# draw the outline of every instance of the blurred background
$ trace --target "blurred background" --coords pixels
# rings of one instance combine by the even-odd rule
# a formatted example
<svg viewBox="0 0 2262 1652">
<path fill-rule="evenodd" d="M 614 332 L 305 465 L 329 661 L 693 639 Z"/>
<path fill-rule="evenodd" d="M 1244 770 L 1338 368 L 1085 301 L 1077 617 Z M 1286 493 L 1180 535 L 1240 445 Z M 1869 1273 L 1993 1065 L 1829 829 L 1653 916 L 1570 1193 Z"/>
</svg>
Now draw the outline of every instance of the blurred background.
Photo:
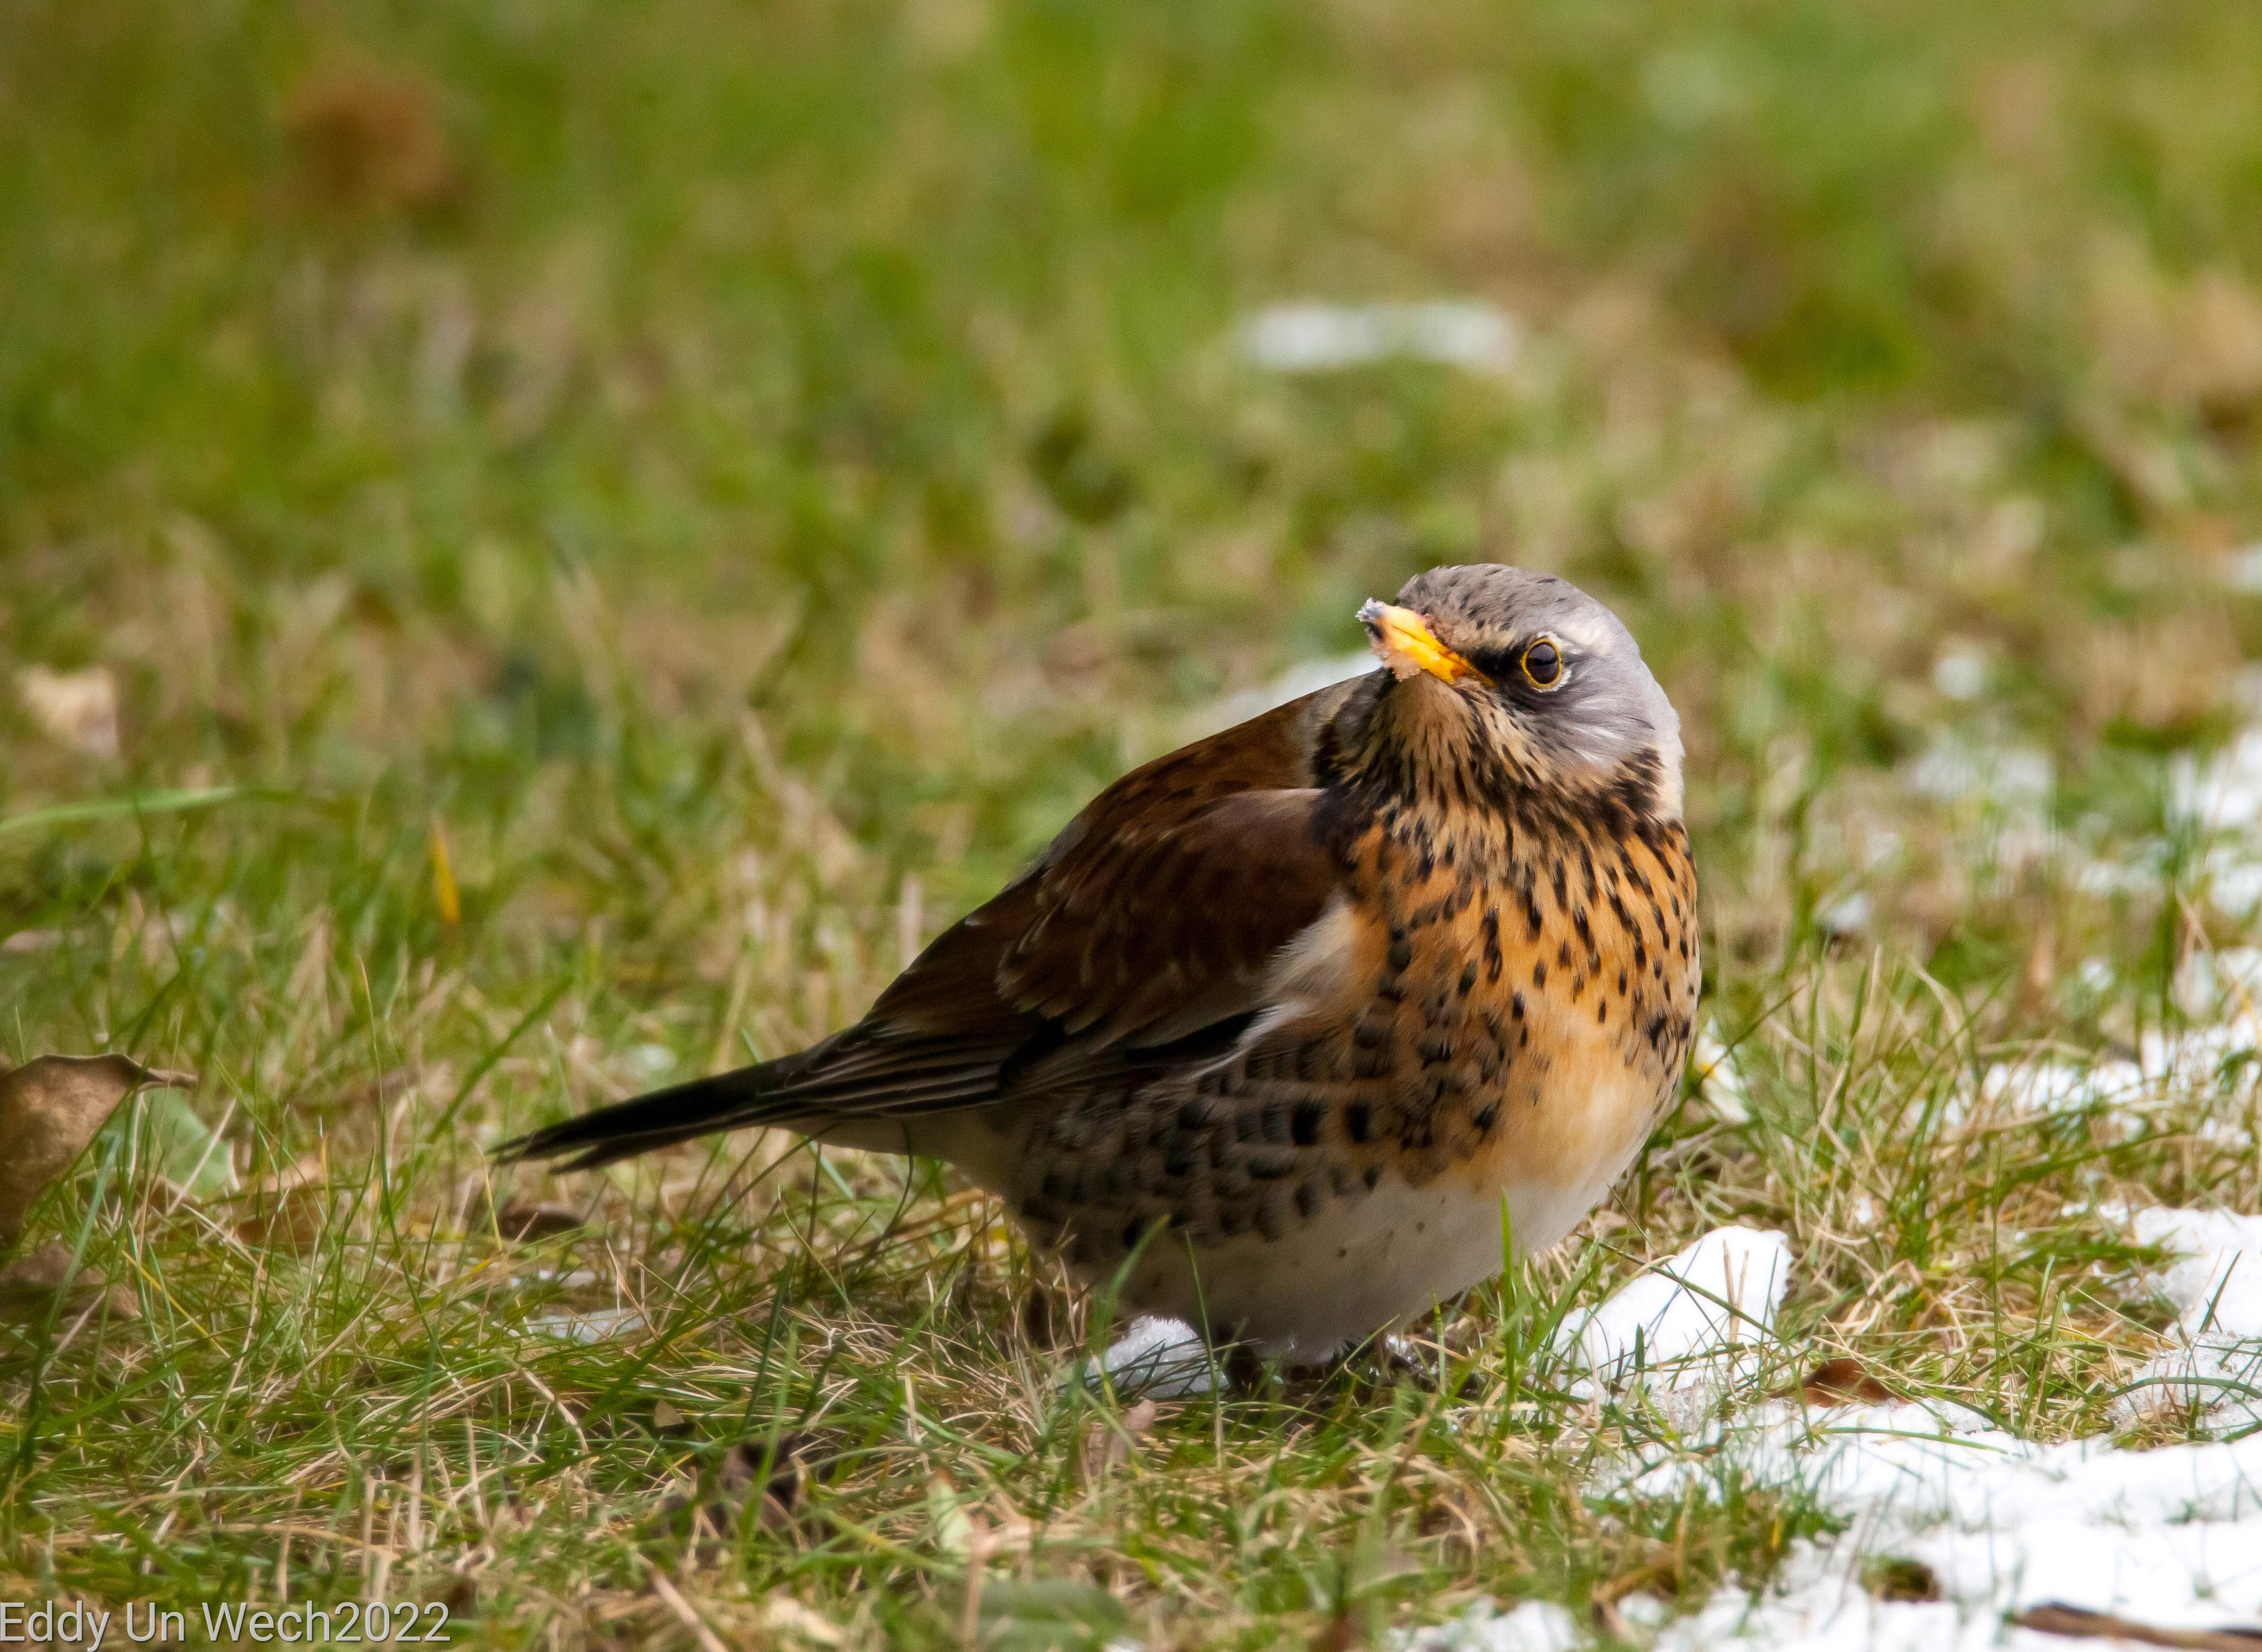
<svg viewBox="0 0 2262 1652">
<path fill-rule="evenodd" d="M 407 1043 L 487 1040 L 565 969 L 598 1090 L 811 1035 L 856 1012 L 916 941 L 983 896 L 1106 779 L 1358 641 L 1352 608 L 1434 562 L 1502 559 L 1561 571 L 1621 611 L 1683 713 L 1716 990 L 1814 949 L 1886 943 L 2034 1017 L 2075 1016 L 2086 960 L 2163 984 L 2210 913 L 2177 897 L 2176 756 L 2220 747 L 2240 726 L 2239 664 L 2262 647 L 2262 13 L 2238 0 L 1436 4 L 1080 0 L 455 4 L 17 2 L 0 11 L 0 971 L 17 1002 L 11 1052 L 140 1031 L 280 1092 L 351 1054 L 374 1017 Z"/>
</svg>

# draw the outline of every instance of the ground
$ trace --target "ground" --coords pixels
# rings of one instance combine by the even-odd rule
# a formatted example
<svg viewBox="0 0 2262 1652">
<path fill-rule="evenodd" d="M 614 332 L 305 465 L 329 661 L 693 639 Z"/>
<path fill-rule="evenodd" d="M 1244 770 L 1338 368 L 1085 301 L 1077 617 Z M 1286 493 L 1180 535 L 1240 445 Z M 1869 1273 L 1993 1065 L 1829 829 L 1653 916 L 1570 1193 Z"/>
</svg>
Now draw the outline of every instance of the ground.
<svg viewBox="0 0 2262 1652">
<path fill-rule="evenodd" d="M 285 8 L 25 0 L 0 19 L 0 1043 L 8 1059 L 112 1048 L 201 1079 L 136 1101 L 33 1215 L 116 1289 L 0 1332 L 0 1568 L 10 1598 L 446 1600 L 459 1639 L 501 1644 L 1352 1644 L 1488 1599 L 1589 1605 L 1639 1591 L 1689 1612 L 1841 1523 L 1825 1501 L 1766 1488 L 1605 1491 L 1625 1450 L 1673 1444 L 1652 1410 L 1571 1386 L 1553 1325 L 1721 1223 L 1783 1232 L 1795 1264 L 1769 1388 L 1838 1356 L 2032 1441 L 2176 1442 L 2208 1422 L 2113 1406 L 2173 1317 L 2120 1212 L 2158 1204 L 2257 1208 L 2252 1059 L 2231 1051 L 2205 1086 L 2046 1105 L 1984 1074 L 2006 1061 L 2113 1062 L 2211 1009 L 2200 966 L 2252 938 L 2251 895 L 2212 847 L 2195 781 L 2248 715 L 2238 683 L 2262 627 L 2262 129 L 2251 97 L 2262 16 L 2243 4 L 1434 5 L 1027 0 Z M 933 1168 L 735 1139 L 578 1179 L 491 1171 L 483 1150 L 510 1131 L 674 1076 L 794 1047 L 856 1016 L 921 938 L 985 895 L 1105 781 L 1294 665 L 1357 647 L 1353 608 L 1431 563 L 1484 557 L 1561 571 L 1624 615 L 1682 713 L 1705 916 L 1706 1016 L 1736 1081 L 1701 1085 L 1573 1242 L 1416 1330 L 1441 1381 L 1372 1379 L 1138 1406 L 1063 1381 L 1106 1323 Z M 1443 298 L 1508 318 L 1485 359 L 1286 371 L 1251 355 L 1244 323 L 1270 304 Z M 496 1211 L 533 1200 L 580 1217 L 513 1239 Z"/>
</svg>

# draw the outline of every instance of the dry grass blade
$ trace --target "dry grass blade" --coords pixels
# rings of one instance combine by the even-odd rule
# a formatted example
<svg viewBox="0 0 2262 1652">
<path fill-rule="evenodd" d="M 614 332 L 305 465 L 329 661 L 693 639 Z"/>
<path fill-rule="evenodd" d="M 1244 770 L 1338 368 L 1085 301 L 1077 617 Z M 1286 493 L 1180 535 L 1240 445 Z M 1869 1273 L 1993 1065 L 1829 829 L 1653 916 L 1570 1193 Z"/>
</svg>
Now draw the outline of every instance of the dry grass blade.
<svg viewBox="0 0 2262 1652">
<path fill-rule="evenodd" d="M 2015 1627 L 2063 1636 L 2107 1640 L 2124 1643 L 2192 1649 L 2195 1652 L 2251 1652 L 2262 1643 L 2262 1628 L 2230 1628 L 2209 1630 L 2182 1630 L 2158 1627 L 2103 1612 L 2049 1602 L 2013 1616 L 2009 1620 Z"/>
</svg>

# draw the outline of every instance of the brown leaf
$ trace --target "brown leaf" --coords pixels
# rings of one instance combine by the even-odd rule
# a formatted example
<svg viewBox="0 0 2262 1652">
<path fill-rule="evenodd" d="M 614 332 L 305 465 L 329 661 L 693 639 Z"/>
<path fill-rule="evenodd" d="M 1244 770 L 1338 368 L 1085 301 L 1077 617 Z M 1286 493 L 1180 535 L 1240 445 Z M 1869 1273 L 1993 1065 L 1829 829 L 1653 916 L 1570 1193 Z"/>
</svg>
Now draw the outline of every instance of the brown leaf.
<svg viewBox="0 0 2262 1652">
<path fill-rule="evenodd" d="M 256 1210 L 235 1225 L 236 1236 L 248 1245 L 307 1255 L 317 1250 L 333 1217 L 334 1190 L 321 1183 L 307 1182 L 260 1192 Z"/>
<path fill-rule="evenodd" d="M 1818 1408 L 1853 1404 L 1886 1404 L 1897 1397 L 1857 1359 L 1851 1356 L 1838 1356 L 1822 1363 L 1808 1375 L 1802 1384 L 1801 1397 L 1806 1405 Z"/>
<path fill-rule="evenodd" d="M 61 1296 L 62 1311 L 76 1312 L 104 1297 L 112 1318 L 138 1318 L 138 1306 L 131 1294 L 122 1289 L 111 1289 L 103 1273 L 91 1268 L 73 1271 L 70 1247 L 51 1240 L 0 1267 L 0 1320 L 32 1325 L 46 1319 Z"/>
<path fill-rule="evenodd" d="M 1358 1626 L 1347 1605 L 1340 1605 L 1313 1636 L 1309 1644 L 1310 1652 L 1351 1652 L 1365 1639 L 1358 1633 Z"/>
<path fill-rule="evenodd" d="M 2055 1603 L 2047 1603 L 2010 1617 L 2012 1625 L 2052 1634 L 2112 1640 L 2125 1643 L 2191 1649 L 2194 1652 L 2251 1652 L 2262 1644 L 2262 1628 L 2237 1627 L 2210 1630 L 2187 1630 L 2157 1627 L 2100 1612 Z"/>
<path fill-rule="evenodd" d="M 778 1438 L 773 1453 L 768 1441 L 758 1439 L 743 1441 L 725 1454 L 717 1476 L 721 1505 L 733 1511 L 745 1503 L 754 1503 L 757 1523 L 768 1529 L 789 1523 L 807 1479 L 803 1461 L 814 1444 L 808 1436 L 789 1433 Z M 765 1462 L 770 1467 L 767 1477 L 760 1476 Z"/>
<path fill-rule="evenodd" d="M 90 1057 L 41 1056 L 0 1076 L 0 1246 L 11 1246 L 19 1239 L 25 1217 L 40 1194 L 71 1166 L 122 1100 L 141 1088 L 155 1086 L 191 1089 L 198 1081 L 192 1075 L 148 1069 L 123 1055 L 111 1054 Z"/>
<path fill-rule="evenodd" d="M 298 152 L 306 192 L 314 204 L 346 214 L 387 208 L 421 212 L 445 205 L 461 187 L 461 172 L 450 146 L 433 87 L 420 78 L 370 66 L 349 66 L 309 79 L 293 90 L 287 114 L 287 127 Z"/>
<path fill-rule="evenodd" d="M 782 1530 L 795 1524 L 803 1490 L 812 1477 L 825 1478 L 828 1466 L 819 1459 L 823 1447 L 813 1435 L 789 1433 L 779 1437 L 774 1449 L 766 1437 L 744 1440 L 725 1452 L 711 1474 L 668 1495 L 661 1503 L 658 1517 L 699 1544 L 731 1537 L 748 1506 L 757 1525 L 763 1529 Z M 654 1407 L 655 1432 L 673 1436 L 681 1430 L 661 1425 L 662 1408 L 683 1424 L 677 1408 L 663 1401 Z"/>
<path fill-rule="evenodd" d="M 1113 1426 L 1106 1419 L 1093 1422 L 1082 1442 L 1081 1464 L 1085 1483 L 1095 1483 L 1127 1459 L 1137 1441 L 1152 1429 L 1159 1412 L 1156 1400 L 1142 1399 L 1126 1409 Z"/>
<path fill-rule="evenodd" d="M 587 1225 L 579 1213 L 561 1204 L 514 1200 L 497 1207 L 494 1216 L 498 1230 L 505 1240 L 532 1241 L 554 1238 L 582 1230 Z"/>
</svg>

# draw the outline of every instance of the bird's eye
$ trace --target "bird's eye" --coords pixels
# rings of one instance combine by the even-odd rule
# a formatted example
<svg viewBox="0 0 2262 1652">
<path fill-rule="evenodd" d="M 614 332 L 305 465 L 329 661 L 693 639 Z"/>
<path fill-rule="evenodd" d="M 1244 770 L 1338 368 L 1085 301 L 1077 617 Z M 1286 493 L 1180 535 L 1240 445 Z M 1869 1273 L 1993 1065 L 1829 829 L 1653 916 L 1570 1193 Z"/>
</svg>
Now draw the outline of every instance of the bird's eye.
<svg viewBox="0 0 2262 1652">
<path fill-rule="evenodd" d="M 1563 680 L 1563 662 L 1559 648 L 1552 638 L 1541 637 L 1527 646 L 1521 657 L 1522 669 L 1528 681 L 1536 687 L 1545 690 L 1555 687 Z"/>
</svg>

